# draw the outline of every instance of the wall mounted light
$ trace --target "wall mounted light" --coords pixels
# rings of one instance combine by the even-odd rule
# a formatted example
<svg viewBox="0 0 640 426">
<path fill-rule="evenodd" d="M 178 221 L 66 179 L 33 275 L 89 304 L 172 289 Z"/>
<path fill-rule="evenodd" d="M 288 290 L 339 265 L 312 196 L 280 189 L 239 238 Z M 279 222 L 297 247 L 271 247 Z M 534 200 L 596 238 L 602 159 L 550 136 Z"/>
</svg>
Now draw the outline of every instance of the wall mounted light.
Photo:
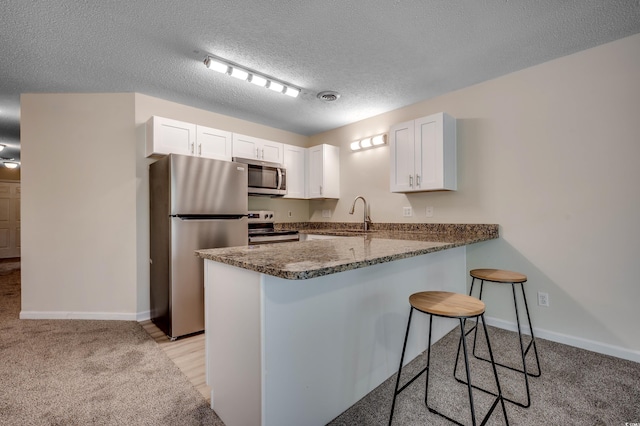
<svg viewBox="0 0 640 426">
<path fill-rule="evenodd" d="M 210 69 L 251 83 L 261 87 L 265 87 L 273 91 L 295 98 L 300 94 L 301 89 L 254 71 L 218 57 L 207 56 L 204 61 L 205 66 Z"/>
<path fill-rule="evenodd" d="M 351 143 L 350 147 L 352 151 L 356 151 L 380 146 L 386 144 L 387 138 L 387 134 L 381 134 L 365 138 Z"/>
</svg>

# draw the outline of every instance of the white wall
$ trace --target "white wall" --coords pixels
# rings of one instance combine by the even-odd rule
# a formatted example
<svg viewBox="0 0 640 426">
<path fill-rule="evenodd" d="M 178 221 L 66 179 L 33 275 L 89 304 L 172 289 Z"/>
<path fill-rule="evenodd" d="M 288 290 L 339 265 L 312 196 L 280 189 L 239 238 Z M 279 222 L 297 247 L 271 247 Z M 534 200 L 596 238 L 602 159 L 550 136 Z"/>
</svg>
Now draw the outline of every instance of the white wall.
<svg viewBox="0 0 640 426">
<path fill-rule="evenodd" d="M 22 318 L 90 318 L 135 319 L 136 305 L 136 224 L 134 220 L 136 207 L 134 99 L 132 94 L 24 94 L 21 99 L 22 218 Z"/>
<path fill-rule="evenodd" d="M 553 61 L 312 137 L 311 144 L 330 143 L 341 146 L 341 201 L 311 201 L 310 210 L 312 220 L 322 221 L 321 209 L 332 208 L 334 221 L 358 221 L 361 215 L 349 216 L 347 212 L 355 195 L 364 195 L 370 203 L 372 220 L 380 222 L 500 223 L 501 239 L 472 246 L 468 249 L 468 268 L 495 267 L 516 270 L 529 275 L 527 289 L 535 328 L 541 328 L 541 336 L 640 360 L 640 334 L 637 330 L 637 302 L 640 298 L 637 263 L 640 256 L 640 168 L 637 163 L 640 158 L 640 35 L 631 37 Z M 351 141 L 388 130 L 390 125 L 444 110 L 457 118 L 459 191 L 405 195 L 389 193 L 389 147 L 354 153 L 348 149 Z M 493 287 L 488 294 L 488 315 L 498 320 L 513 321 L 510 291 Z M 549 292 L 550 308 L 537 307 L 536 291 Z M 402 217 L 402 206 L 412 206 L 416 215 L 409 220 Z M 424 212 L 426 206 L 434 206 L 435 216 L 427 218 Z"/>
</svg>

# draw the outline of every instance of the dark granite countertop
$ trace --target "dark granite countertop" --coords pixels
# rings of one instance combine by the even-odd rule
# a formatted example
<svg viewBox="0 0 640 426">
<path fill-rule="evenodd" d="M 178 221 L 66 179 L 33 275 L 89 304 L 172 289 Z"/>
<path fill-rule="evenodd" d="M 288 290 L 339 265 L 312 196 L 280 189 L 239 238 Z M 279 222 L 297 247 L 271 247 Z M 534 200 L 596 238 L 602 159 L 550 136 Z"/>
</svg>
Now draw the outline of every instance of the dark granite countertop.
<svg viewBox="0 0 640 426">
<path fill-rule="evenodd" d="M 342 236 L 348 238 L 341 238 L 225 248 L 196 250 L 196 255 L 202 258 L 286 279 L 303 280 L 425 254 L 488 240 L 498 238 L 498 225 L 456 224 L 385 224 L 398 226 L 380 226 L 368 233 L 337 223 L 322 228 L 316 227 L 306 228 L 297 224 L 278 224 L 281 229 L 299 229 L 301 233 Z"/>
</svg>

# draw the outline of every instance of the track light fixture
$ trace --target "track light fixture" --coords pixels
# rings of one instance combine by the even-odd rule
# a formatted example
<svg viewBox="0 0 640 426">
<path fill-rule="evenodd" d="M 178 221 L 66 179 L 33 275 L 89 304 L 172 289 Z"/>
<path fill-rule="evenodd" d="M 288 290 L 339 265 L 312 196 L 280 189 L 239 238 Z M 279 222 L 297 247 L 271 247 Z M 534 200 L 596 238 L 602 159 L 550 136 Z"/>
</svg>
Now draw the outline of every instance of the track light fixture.
<svg viewBox="0 0 640 426">
<path fill-rule="evenodd" d="M 370 148 L 380 146 L 386 144 L 387 138 L 387 134 L 380 134 L 374 136 L 368 137 L 351 143 L 350 147 L 352 151 L 356 151 Z"/>
<path fill-rule="evenodd" d="M 299 96 L 301 89 L 266 76 L 249 69 L 217 57 L 207 56 L 204 61 L 205 66 L 210 69 L 251 83 L 294 98 Z"/>
</svg>

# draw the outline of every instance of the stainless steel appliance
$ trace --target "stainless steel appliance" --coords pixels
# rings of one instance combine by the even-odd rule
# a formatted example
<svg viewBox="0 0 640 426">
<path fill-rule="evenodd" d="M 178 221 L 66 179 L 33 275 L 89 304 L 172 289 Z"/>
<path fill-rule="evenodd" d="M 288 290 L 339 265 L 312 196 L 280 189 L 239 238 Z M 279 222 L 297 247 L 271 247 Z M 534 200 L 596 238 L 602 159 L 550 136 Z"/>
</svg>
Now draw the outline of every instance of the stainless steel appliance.
<svg viewBox="0 0 640 426">
<path fill-rule="evenodd" d="M 172 154 L 150 165 L 149 169 L 150 191 L 150 288 L 151 320 L 172 339 L 204 330 L 204 262 L 193 254 L 196 249 L 247 245 L 247 169 L 245 164 Z"/>
<path fill-rule="evenodd" d="M 298 241 L 299 239 L 299 235 L 298 231 L 292 230 L 282 230 L 276 231 L 274 224 L 274 211 L 250 211 L 248 215 L 248 239 L 249 245 L 254 245 L 272 243 Z"/>
<path fill-rule="evenodd" d="M 247 189 L 248 195 L 275 196 L 283 196 L 287 194 L 286 171 L 280 164 L 234 157 L 234 161 L 246 164 L 248 168 L 248 182 Z"/>
</svg>

